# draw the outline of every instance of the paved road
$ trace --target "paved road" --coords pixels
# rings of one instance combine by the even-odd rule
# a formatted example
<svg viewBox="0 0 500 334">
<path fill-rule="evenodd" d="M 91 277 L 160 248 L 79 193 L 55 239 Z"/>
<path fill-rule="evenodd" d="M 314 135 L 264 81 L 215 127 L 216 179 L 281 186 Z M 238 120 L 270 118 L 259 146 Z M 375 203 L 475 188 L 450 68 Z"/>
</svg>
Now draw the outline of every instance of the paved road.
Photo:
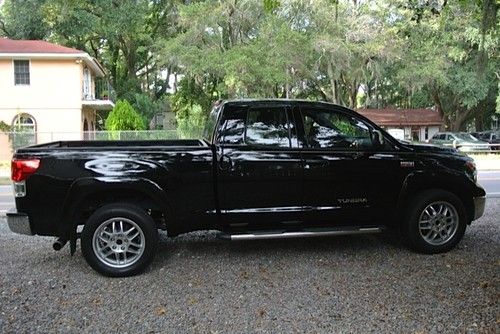
<svg viewBox="0 0 500 334">
<path fill-rule="evenodd" d="M 14 200 L 12 188 L 9 184 L 8 186 L 0 186 L 0 215 L 6 212 L 6 211 L 14 206 Z"/>
<path fill-rule="evenodd" d="M 500 171 L 480 171 L 478 174 L 479 183 L 485 188 L 488 194 L 488 197 L 500 197 Z M 11 186 L 0 186 L 0 214 L 4 213 L 10 208 L 14 206 L 14 200 Z"/>
<path fill-rule="evenodd" d="M 485 189 L 488 195 L 488 197 L 500 197 L 500 171 L 480 171 L 478 174 L 478 178 L 479 182 Z"/>
</svg>

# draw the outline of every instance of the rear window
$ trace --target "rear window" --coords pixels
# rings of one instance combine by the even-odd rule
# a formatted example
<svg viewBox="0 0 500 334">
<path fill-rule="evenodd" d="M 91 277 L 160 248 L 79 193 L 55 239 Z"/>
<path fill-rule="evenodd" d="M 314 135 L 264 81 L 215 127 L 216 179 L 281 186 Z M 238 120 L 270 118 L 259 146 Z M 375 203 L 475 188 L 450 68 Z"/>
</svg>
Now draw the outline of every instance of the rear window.
<svg viewBox="0 0 500 334">
<path fill-rule="evenodd" d="M 245 142 L 247 145 L 286 147 L 290 147 L 290 141 L 288 121 L 285 108 L 279 107 L 264 107 L 260 108 L 252 108 L 248 111 Z"/>
<path fill-rule="evenodd" d="M 271 147 L 291 147 L 291 138 L 290 124 L 287 112 L 286 107 L 274 106 L 264 106 L 254 107 L 242 106 L 238 107 L 232 106 L 228 106 L 224 109 L 219 129 L 218 143 L 229 145 L 245 145 Z"/>
</svg>

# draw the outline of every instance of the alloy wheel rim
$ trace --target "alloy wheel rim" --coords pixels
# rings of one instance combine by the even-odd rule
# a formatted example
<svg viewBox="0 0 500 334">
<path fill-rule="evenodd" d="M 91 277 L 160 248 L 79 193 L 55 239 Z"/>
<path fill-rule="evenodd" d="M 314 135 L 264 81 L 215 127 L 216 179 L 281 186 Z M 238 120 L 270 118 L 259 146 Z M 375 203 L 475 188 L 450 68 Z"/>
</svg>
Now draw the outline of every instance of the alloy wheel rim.
<svg viewBox="0 0 500 334">
<path fill-rule="evenodd" d="M 105 221 L 98 227 L 94 233 L 92 242 L 94 252 L 99 260 L 106 265 L 115 268 L 122 268 L 130 266 L 139 260 L 144 252 L 145 246 L 145 238 L 142 229 L 133 221 L 129 219 L 120 217 L 115 217 Z"/>
<path fill-rule="evenodd" d="M 434 202 L 426 206 L 420 216 L 418 225 L 419 227 L 419 232 L 422 238 L 428 243 L 435 246 L 443 245 L 453 238 L 458 229 L 459 221 L 458 214 L 454 206 L 447 202 L 440 201 L 438 202 Z"/>
</svg>

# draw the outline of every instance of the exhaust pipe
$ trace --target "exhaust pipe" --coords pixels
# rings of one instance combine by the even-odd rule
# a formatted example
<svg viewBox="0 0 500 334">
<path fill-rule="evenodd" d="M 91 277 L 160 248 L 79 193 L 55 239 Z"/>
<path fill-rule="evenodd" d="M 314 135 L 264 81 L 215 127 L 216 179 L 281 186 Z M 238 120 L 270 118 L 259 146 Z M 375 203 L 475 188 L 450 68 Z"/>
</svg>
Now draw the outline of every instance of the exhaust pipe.
<svg viewBox="0 0 500 334">
<path fill-rule="evenodd" d="M 60 250 L 64 247 L 67 242 L 68 241 L 60 238 L 58 238 L 53 244 L 53 248 L 55 251 L 59 251 Z"/>
</svg>

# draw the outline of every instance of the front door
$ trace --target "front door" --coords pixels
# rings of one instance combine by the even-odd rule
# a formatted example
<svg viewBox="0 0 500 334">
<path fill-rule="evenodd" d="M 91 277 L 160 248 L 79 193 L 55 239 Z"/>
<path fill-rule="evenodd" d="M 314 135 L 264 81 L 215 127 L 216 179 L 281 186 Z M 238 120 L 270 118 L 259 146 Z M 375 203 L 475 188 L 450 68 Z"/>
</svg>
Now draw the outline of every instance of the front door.
<svg viewBox="0 0 500 334">
<path fill-rule="evenodd" d="M 254 229 L 275 227 L 280 228 L 299 223 L 302 206 L 302 166 L 300 152 L 297 146 L 297 137 L 289 106 L 285 103 L 281 105 L 269 104 L 254 105 L 225 105 L 219 131 L 217 154 L 218 158 L 218 188 L 222 191 L 219 195 L 221 209 L 227 228 L 233 230 L 253 228 Z"/>
<path fill-rule="evenodd" d="M 304 103 L 298 111 L 294 111 L 296 119 L 302 119 L 298 124 L 300 128 L 299 144 L 303 147 L 302 154 L 304 161 L 304 202 L 308 224 L 328 225 L 365 224 L 382 219 L 386 213 L 387 219 L 391 215 L 398 196 L 403 176 L 401 172 L 401 157 L 387 144 L 379 147 L 374 144 L 373 127 L 367 122 L 342 108 L 324 107 L 313 107 Z"/>
</svg>

